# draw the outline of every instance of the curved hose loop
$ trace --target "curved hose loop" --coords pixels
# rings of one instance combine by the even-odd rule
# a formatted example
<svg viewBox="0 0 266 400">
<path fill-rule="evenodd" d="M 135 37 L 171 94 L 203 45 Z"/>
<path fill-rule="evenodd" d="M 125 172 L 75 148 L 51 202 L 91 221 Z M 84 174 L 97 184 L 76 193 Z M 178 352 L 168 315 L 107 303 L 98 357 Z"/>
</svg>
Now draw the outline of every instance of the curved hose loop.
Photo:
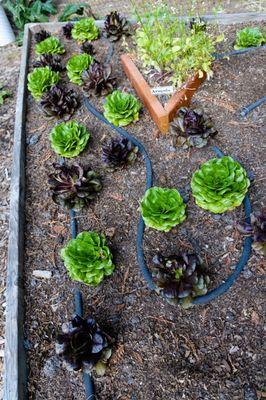
<svg viewBox="0 0 266 400">
<path fill-rule="evenodd" d="M 248 261 L 251 251 L 253 241 L 251 237 L 247 237 L 244 242 L 243 252 L 237 264 L 233 273 L 219 286 L 205 295 L 199 296 L 192 300 L 192 304 L 204 304 L 215 299 L 226 292 L 234 283 Z M 138 147 L 140 151 L 144 156 L 146 164 L 147 173 L 146 180 L 146 190 L 152 186 L 152 169 L 151 162 L 145 149 L 142 144 L 127 132 L 124 129 L 116 127 L 106 120 L 102 114 L 98 112 L 86 97 L 83 102 L 88 110 L 101 121 L 117 131 L 118 133 L 127 138 Z M 140 217 L 138 226 L 137 237 L 137 256 L 141 272 L 150 289 L 155 290 L 155 285 L 152 278 L 152 275 L 146 264 L 143 249 L 143 238 L 145 227 L 142 217 Z M 247 193 L 244 200 L 245 216 L 246 222 L 250 223 L 251 206 L 248 194 Z M 220 149 L 215 145 L 212 149 L 218 157 L 223 157 L 224 155 Z"/>
</svg>

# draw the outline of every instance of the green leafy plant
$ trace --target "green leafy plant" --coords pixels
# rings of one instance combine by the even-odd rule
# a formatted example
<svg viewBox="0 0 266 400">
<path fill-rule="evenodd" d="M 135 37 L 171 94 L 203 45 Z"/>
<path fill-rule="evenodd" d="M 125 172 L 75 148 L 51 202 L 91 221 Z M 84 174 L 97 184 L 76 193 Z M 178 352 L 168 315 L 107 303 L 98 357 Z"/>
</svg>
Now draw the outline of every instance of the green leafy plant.
<svg viewBox="0 0 266 400">
<path fill-rule="evenodd" d="M 253 239 L 252 247 L 258 254 L 265 257 L 266 255 L 266 208 L 264 207 L 259 211 L 253 212 L 250 219 L 251 219 L 250 223 L 238 223 L 237 226 L 238 231 L 245 236 L 251 236 Z"/>
<path fill-rule="evenodd" d="M 170 124 L 170 133 L 172 136 L 174 146 L 182 146 L 183 148 L 187 148 L 193 146 L 199 148 L 206 146 L 209 138 L 217 134 L 217 131 L 210 117 L 206 115 L 202 109 L 190 109 L 186 107 L 183 107 L 179 109 L 176 117 L 174 119 Z"/>
<path fill-rule="evenodd" d="M 112 352 L 107 336 L 103 333 L 94 319 L 90 317 L 85 319 L 76 314 L 72 319 L 70 323 L 65 323 L 62 327 L 62 333 L 57 336 L 55 345 L 56 353 L 59 356 L 67 370 L 72 371 L 77 371 L 82 370 L 85 372 L 90 373 L 93 368 L 98 375 L 102 376 L 105 372 L 108 360 L 111 356 Z"/>
<path fill-rule="evenodd" d="M 107 15 L 105 19 L 104 27 L 105 31 L 104 33 L 107 38 L 108 38 L 113 42 L 117 41 L 123 36 L 128 36 L 131 34 L 130 25 L 129 21 L 125 18 L 121 17 L 119 13 L 115 11 Z"/>
<path fill-rule="evenodd" d="M 64 47 L 56 37 L 52 36 L 51 36 L 46 39 L 36 44 L 35 49 L 36 54 L 61 54 L 65 53 L 65 51 Z"/>
<path fill-rule="evenodd" d="M 45 30 L 41 29 L 41 30 L 37 32 L 34 34 L 34 38 L 37 43 L 41 42 L 46 39 L 50 37 L 51 35 L 51 33 Z"/>
<path fill-rule="evenodd" d="M 170 231 L 173 227 L 183 222 L 186 218 L 185 212 L 186 206 L 179 192 L 175 189 L 171 189 L 158 187 L 154 186 L 146 191 L 146 192 L 140 203 L 140 210 L 144 221 L 146 226 L 153 228 L 157 230 L 166 232 Z"/>
<path fill-rule="evenodd" d="M 53 164 L 55 172 L 49 175 L 48 183 L 52 192 L 52 198 L 55 203 L 70 209 L 79 210 L 90 203 L 94 199 L 98 192 L 102 189 L 102 185 L 99 174 L 98 174 L 89 168 L 84 169 L 80 164 L 75 164 L 69 167 L 65 165 Z"/>
<path fill-rule="evenodd" d="M 88 54 L 84 53 L 82 54 L 76 55 L 69 59 L 66 66 L 67 72 L 67 74 L 71 82 L 80 85 L 82 85 L 83 82 L 82 77 L 82 73 L 87 70 L 93 61 L 93 58 Z"/>
<path fill-rule="evenodd" d="M 172 255 L 167 257 L 159 253 L 153 258 L 153 262 L 156 268 L 152 272 L 156 288 L 156 292 L 166 299 L 171 304 L 181 304 L 185 309 L 191 305 L 191 300 L 198 296 L 203 295 L 207 293 L 207 286 L 210 281 L 205 268 L 201 259 L 198 255 L 190 253 L 183 252 L 176 255 Z"/>
<path fill-rule="evenodd" d="M 116 80 L 112 75 L 111 65 L 104 65 L 97 62 L 93 62 L 95 63 L 91 64 L 88 70 L 83 72 L 82 74 L 83 86 L 83 90 L 88 93 L 90 90 L 94 90 L 95 95 L 98 96 L 105 94 L 105 95 L 113 91 L 113 90 L 116 85 Z"/>
<path fill-rule="evenodd" d="M 106 97 L 106 101 L 104 105 L 104 115 L 108 121 L 117 126 L 125 126 L 139 119 L 139 112 L 141 108 L 141 105 L 137 99 L 132 95 L 128 93 L 123 92 L 116 90 Z"/>
<path fill-rule="evenodd" d="M 54 151 L 58 154 L 63 157 L 70 158 L 74 157 L 80 154 L 85 148 L 90 137 L 90 134 L 85 126 L 74 121 L 70 121 L 68 122 L 63 122 L 55 126 L 52 130 L 50 134 L 51 145 Z"/>
<path fill-rule="evenodd" d="M 18 30 L 19 35 L 18 38 L 19 43 L 21 43 L 23 36 L 24 26 L 26 23 L 45 22 L 49 22 L 49 15 L 56 14 L 57 11 L 53 4 L 53 0 L 37 0 L 33 1 L 29 0 L 3 0 L 3 5 L 10 15 L 14 24 Z"/>
<path fill-rule="evenodd" d="M 237 50 L 244 49 L 244 48 L 261 46 L 262 44 L 266 43 L 266 34 L 263 34 L 258 27 L 247 27 L 243 29 L 238 31 L 237 30 L 236 39 L 236 43 L 234 47 Z"/>
<path fill-rule="evenodd" d="M 206 19 L 205 19 L 201 17 L 194 17 L 189 20 L 189 28 L 192 30 L 197 31 L 195 32 L 202 31 L 206 31 L 207 27 L 207 23 Z"/>
<path fill-rule="evenodd" d="M 48 92 L 44 93 L 41 99 L 40 103 L 42 107 L 45 114 L 50 117 L 54 116 L 60 118 L 64 117 L 65 115 L 72 116 L 73 114 L 80 104 L 79 97 L 75 91 L 71 89 L 67 89 L 63 87 L 58 85 L 54 85 Z"/>
<path fill-rule="evenodd" d="M 42 54 L 39 59 L 33 63 L 33 67 L 35 68 L 44 67 L 48 66 L 51 70 L 59 72 L 61 72 L 65 69 L 64 68 L 61 63 L 61 58 L 59 55 L 55 54 Z"/>
<path fill-rule="evenodd" d="M 4 100 L 7 98 L 11 96 L 11 92 L 8 90 L 4 89 L 4 87 L 0 82 L 0 105 L 3 105 L 4 104 Z"/>
<path fill-rule="evenodd" d="M 72 38 L 80 42 L 91 41 L 97 39 L 99 35 L 99 30 L 97 26 L 96 27 L 95 22 L 93 18 L 84 18 L 74 24 L 72 31 Z"/>
<path fill-rule="evenodd" d="M 134 163 L 137 157 L 138 147 L 134 146 L 128 139 L 124 138 L 113 138 L 107 143 L 103 144 L 102 149 L 102 160 L 108 167 L 113 168 L 123 167 L 130 164 Z"/>
<path fill-rule="evenodd" d="M 106 243 L 106 240 L 104 236 L 95 232 L 90 232 L 84 231 L 77 235 L 76 239 L 72 239 L 61 252 L 61 256 L 68 271 L 71 278 L 89 285 L 97 286 L 101 283 L 105 276 L 108 276 L 112 274 L 115 268 L 112 259 L 113 258 L 109 248 Z"/>
<path fill-rule="evenodd" d="M 221 213 L 233 209 L 241 204 L 248 190 L 250 183 L 245 170 L 239 163 L 228 156 L 226 156 L 219 158 L 213 158 L 202 165 L 201 168 L 194 173 L 191 182 L 192 193 L 195 199 L 197 205 L 206 210 L 208 210 L 214 213 Z"/>
<path fill-rule="evenodd" d="M 59 16 L 57 21 L 64 22 L 68 21 L 72 19 L 76 19 L 77 15 L 79 17 L 83 15 L 84 14 L 84 10 L 88 5 L 85 3 L 81 3 L 77 4 L 67 4 L 64 8 L 61 14 Z"/>
<path fill-rule="evenodd" d="M 40 100 L 43 94 L 59 81 L 59 72 L 52 71 L 48 66 L 45 67 L 35 68 L 32 72 L 28 74 L 28 89 L 36 100 Z"/>
</svg>

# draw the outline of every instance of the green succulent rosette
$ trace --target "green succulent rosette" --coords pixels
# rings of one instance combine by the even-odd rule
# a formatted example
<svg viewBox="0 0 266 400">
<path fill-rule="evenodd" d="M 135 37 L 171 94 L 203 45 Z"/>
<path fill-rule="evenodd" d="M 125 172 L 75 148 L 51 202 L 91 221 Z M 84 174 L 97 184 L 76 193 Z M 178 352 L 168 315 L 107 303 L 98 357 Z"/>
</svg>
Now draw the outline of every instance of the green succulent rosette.
<svg viewBox="0 0 266 400">
<path fill-rule="evenodd" d="M 67 73 L 68 77 L 72 83 L 76 84 L 81 85 L 83 84 L 82 75 L 83 72 L 87 70 L 90 66 L 92 64 L 93 60 L 92 56 L 86 53 L 76 55 L 70 58 L 66 65 Z"/>
<path fill-rule="evenodd" d="M 36 54 L 40 55 L 45 54 L 61 54 L 65 53 L 65 51 L 64 47 L 56 37 L 52 36 L 51 36 L 36 44 L 35 50 Z"/>
<path fill-rule="evenodd" d="M 63 157 L 70 158 L 74 157 L 80 154 L 85 148 L 90 137 L 90 134 L 85 126 L 74 121 L 70 121 L 68 122 L 63 122 L 55 126 L 52 130 L 50 134 L 51 146 L 55 152 L 59 155 Z"/>
<path fill-rule="evenodd" d="M 95 232 L 90 232 L 84 231 L 77 235 L 76 239 L 73 239 L 69 241 L 66 247 L 61 250 L 61 257 L 63 261 L 71 279 L 82 282 L 88 285 L 98 286 L 101 283 L 105 276 L 108 276 L 112 274 L 115 268 L 111 251 L 106 244 L 106 240 L 104 236 Z"/>
<path fill-rule="evenodd" d="M 258 27 L 247 27 L 237 32 L 236 39 L 236 43 L 234 47 L 237 50 L 239 50 L 250 47 L 255 47 L 260 46 L 266 42 L 266 35 L 262 33 Z"/>
<path fill-rule="evenodd" d="M 153 228 L 157 230 L 166 232 L 170 231 L 173 227 L 183 222 L 186 218 L 185 212 L 186 206 L 179 192 L 175 189 L 171 189 L 158 187 L 154 186 L 146 191 L 146 192 L 140 203 L 140 210 L 144 221 L 146 226 Z"/>
<path fill-rule="evenodd" d="M 109 122 L 116 126 L 125 126 L 139 119 L 139 112 L 141 108 L 140 102 L 131 94 L 122 92 L 118 90 L 116 90 L 106 97 L 106 101 L 104 105 L 104 111 L 105 109 L 104 115 Z"/>
<path fill-rule="evenodd" d="M 45 67 L 35 68 L 32 72 L 28 74 L 28 89 L 36 100 L 40 100 L 43 94 L 59 81 L 59 72 L 52 71 L 48 66 Z"/>
<path fill-rule="evenodd" d="M 250 183 L 245 170 L 239 163 L 229 156 L 225 156 L 220 158 L 214 158 L 203 164 L 200 169 L 196 171 L 193 175 L 191 182 L 192 193 L 195 199 L 197 205 L 216 214 L 219 214 L 233 209 L 241 204 L 248 190 Z"/>
<path fill-rule="evenodd" d="M 95 22 L 93 18 L 85 18 L 78 21 L 76 22 L 73 27 L 71 31 L 72 38 L 80 42 L 91 41 L 96 40 L 99 36 L 99 29 L 95 24 Z"/>
</svg>

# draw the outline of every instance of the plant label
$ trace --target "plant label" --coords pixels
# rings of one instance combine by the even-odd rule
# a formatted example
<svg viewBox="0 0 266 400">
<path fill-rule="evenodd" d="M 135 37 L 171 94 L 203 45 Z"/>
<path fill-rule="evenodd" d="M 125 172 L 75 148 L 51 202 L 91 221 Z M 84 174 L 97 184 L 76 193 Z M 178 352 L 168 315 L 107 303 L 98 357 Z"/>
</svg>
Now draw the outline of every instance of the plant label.
<svg viewBox="0 0 266 400">
<path fill-rule="evenodd" d="M 151 89 L 151 93 L 156 96 L 161 95 L 169 95 L 174 93 L 174 87 L 172 86 L 163 86 L 159 87 L 155 87 Z"/>
</svg>

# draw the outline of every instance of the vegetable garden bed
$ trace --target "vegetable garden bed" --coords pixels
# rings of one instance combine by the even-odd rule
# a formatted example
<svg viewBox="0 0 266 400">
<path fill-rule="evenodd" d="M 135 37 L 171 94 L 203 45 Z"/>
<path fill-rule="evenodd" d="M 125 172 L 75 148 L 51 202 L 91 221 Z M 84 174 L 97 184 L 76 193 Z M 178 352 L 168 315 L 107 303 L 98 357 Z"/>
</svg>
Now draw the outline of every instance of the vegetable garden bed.
<svg viewBox="0 0 266 400">
<path fill-rule="evenodd" d="M 95 379 L 97 396 L 103 400 L 128 399 L 170 399 L 191 398 L 217 399 L 223 392 L 225 399 L 236 399 L 247 379 L 257 386 L 261 386 L 260 358 L 254 359 L 246 353 L 230 362 L 237 371 L 228 377 L 228 368 L 220 367 L 224 358 L 224 346 L 231 344 L 233 332 L 221 340 L 223 322 L 230 307 L 234 307 L 234 313 L 242 313 L 243 301 L 247 309 L 259 306 L 261 293 L 259 292 L 260 274 L 256 272 L 260 261 L 256 255 L 251 256 L 250 269 L 253 274 L 250 280 L 241 277 L 229 294 L 203 309 L 195 307 L 187 311 L 169 304 L 148 289 L 139 272 L 135 248 L 139 202 L 145 190 L 145 168 L 141 155 L 132 166 L 108 172 L 101 161 L 101 144 L 111 137 L 116 137 L 115 132 L 91 115 L 83 104 L 71 118 L 85 125 L 91 134 L 89 144 L 76 160 L 97 170 L 102 177 L 103 189 L 90 206 L 77 213 L 78 231 L 91 230 L 104 233 L 114 256 L 115 272 L 95 289 L 70 280 L 59 253 L 71 238 L 68 213 L 53 203 L 48 189 L 47 176 L 53 172 L 52 163 L 60 161 L 50 145 L 49 134 L 56 123 L 55 119 L 45 119 L 36 102 L 25 90 L 27 73 L 31 70 L 35 56 L 32 35 L 43 27 L 58 37 L 67 50 L 62 59 L 66 62 L 70 56 L 79 52 L 77 42 L 63 38 L 60 23 L 36 24 L 26 27 L 18 97 L 15 134 L 13 179 L 11 195 L 11 209 L 7 306 L 7 324 L 5 390 L 6 399 L 25 399 L 27 383 L 30 399 L 83 399 L 84 389 L 80 374 L 71 373 L 61 368 L 54 351 L 55 338 L 63 323 L 69 320 L 74 311 L 74 295 L 76 287 L 82 292 L 84 303 L 84 315 L 94 315 L 102 328 L 115 342 L 113 353 L 105 376 Z M 152 266 L 152 258 L 159 251 L 165 254 L 175 254 L 179 249 L 192 251 L 191 239 L 196 242 L 207 265 L 211 281 L 209 289 L 216 287 L 229 275 L 241 253 L 243 240 L 235 228 L 235 223 L 244 218 L 242 206 L 221 215 L 214 215 L 196 206 L 187 187 L 195 170 L 204 162 L 215 156 L 210 146 L 189 151 L 173 147 L 171 135 L 160 135 L 147 110 L 142 106 L 139 120 L 125 129 L 144 144 L 153 163 L 154 185 L 179 189 L 182 194 L 191 198 L 187 206 L 187 219 L 179 226 L 166 233 L 148 229 L 145 234 L 144 249 L 148 266 Z M 238 159 L 246 170 L 252 171 L 255 177 L 250 190 L 252 202 L 260 206 L 263 200 L 262 182 L 263 176 L 262 164 L 263 154 L 261 133 L 263 125 L 263 109 L 254 112 L 248 120 L 240 120 L 238 110 L 263 96 L 262 67 L 265 63 L 265 51 L 259 49 L 254 52 L 214 63 L 214 79 L 202 84 L 193 99 L 194 104 L 202 106 L 215 123 L 219 134 L 210 143 L 215 144 L 226 154 Z M 123 71 L 120 60 L 124 50 L 119 42 L 115 45 L 111 63 L 119 88 L 135 94 Z M 244 329 L 245 336 L 250 328 L 250 343 L 245 344 L 251 353 L 260 347 L 260 332 L 245 324 Z M 104 62 L 110 46 L 106 40 L 100 39 L 94 42 L 98 60 Z M 243 25 L 221 26 L 227 40 L 226 45 L 232 48 L 236 31 Z M 91 103 L 103 113 L 103 98 L 91 97 Z M 63 74 L 63 79 L 70 88 L 78 89 Z M 23 347 L 25 348 L 29 375 L 27 380 Z M 36 270 L 47 271 L 43 278 L 36 276 Z M 240 332 L 242 322 L 238 321 L 234 329 Z M 199 380 L 206 381 L 200 385 Z"/>
</svg>

